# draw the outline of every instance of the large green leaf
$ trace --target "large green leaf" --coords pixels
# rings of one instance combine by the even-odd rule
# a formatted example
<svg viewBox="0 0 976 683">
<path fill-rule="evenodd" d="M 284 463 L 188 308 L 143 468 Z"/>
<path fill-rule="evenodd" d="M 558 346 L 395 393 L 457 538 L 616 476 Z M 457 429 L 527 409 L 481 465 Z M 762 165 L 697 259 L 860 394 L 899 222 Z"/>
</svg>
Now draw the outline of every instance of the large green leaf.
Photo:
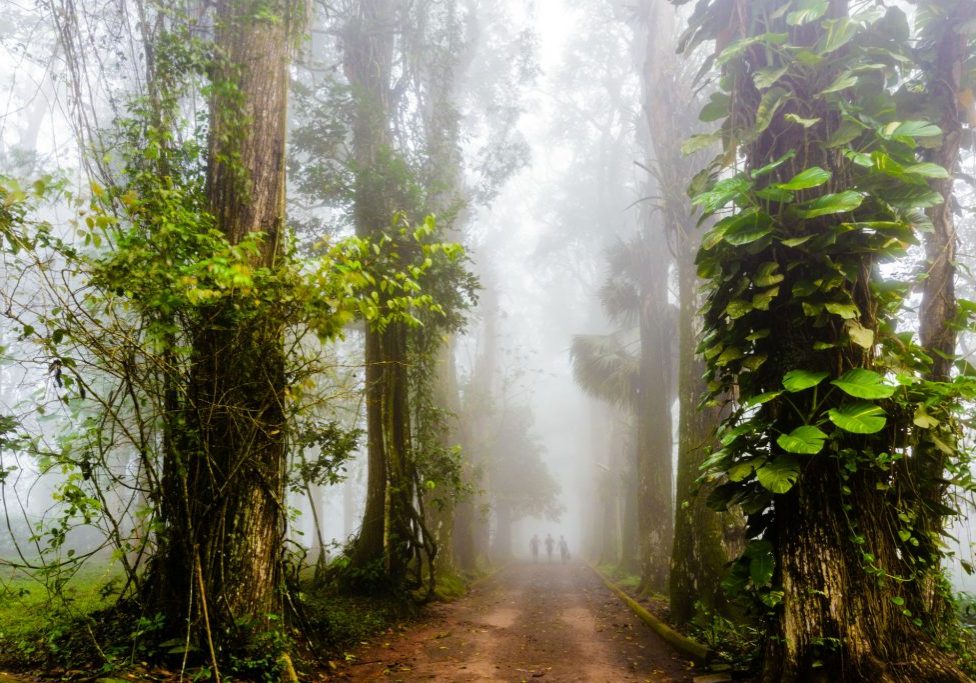
<svg viewBox="0 0 976 683">
<path fill-rule="evenodd" d="M 712 122 L 726 117 L 729 112 L 730 97 L 726 94 L 721 92 L 716 92 L 711 95 L 710 100 L 703 108 L 699 115 L 699 119 L 704 122 Z"/>
<path fill-rule="evenodd" d="M 810 455 L 819 453 L 823 448 L 824 442 L 828 435 L 814 425 L 803 425 L 793 430 L 790 434 L 781 434 L 777 439 L 777 444 L 785 451 L 790 453 Z"/>
<path fill-rule="evenodd" d="M 769 307 L 773 301 L 779 294 L 780 287 L 772 287 L 754 295 L 751 302 L 754 309 L 757 310 L 764 311 L 769 310 Z"/>
<path fill-rule="evenodd" d="M 830 137 L 824 145 L 825 147 L 830 148 L 838 147 L 846 144 L 852 141 L 869 128 L 857 120 L 845 117 L 840 126 Z"/>
<path fill-rule="evenodd" d="M 741 318 L 753 310 L 752 302 L 741 299 L 733 299 L 726 307 L 725 312 L 730 318 L 735 319 Z"/>
<path fill-rule="evenodd" d="M 873 434 L 883 429 L 886 423 L 886 414 L 884 410 L 873 403 L 857 402 L 842 406 L 828 411 L 828 416 L 831 422 L 839 428 L 852 433 L 861 434 Z"/>
<path fill-rule="evenodd" d="M 761 263 L 751 278 L 754 284 L 758 287 L 769 287 L 778 284 L 783 281 L 785 276 L 779 272 L 779 264 L 773 260 Z"/>
<path fill-rule="evenodd" d="M 837 19 L 827 20 L 823 22 L 823 26 L 827 29 L 827 34 L 825 38 L 818 47 L 818 52 L 825 55 L 835 51 L 847 44 L 858 32 L 858 27 L 849 17 L 842 17 Z"/>
<path fill-rule="evenodd" d="M 733 428 L 725 430 L 719 435 L 720 443 L 724 446 L 728 446 L 741 436 L 757 431 L 757 425 L 750 421 L 738 425 Z"/>
<path fill-rule="evenodd" d="M 826 309 L 829 312 L 839 316 L 845 320 L 855 319 L 860 313 L 858 308 L 854 303 L 828 302 L 824 304 Z"/>
<path fill-rule="evenodd" d="M 799 462 L 792 455 L 779 455 L 756 470 L 756 476 L 760 484 L 769 491 L 778 494 L 785 493 L 791 489 L 798 479 L 800 472 Z"/>
<path fill-rule="evenodd" d="M 782 391 L 774 391 L 772 392 L 767 392 L 752 396 L 744 401 L 743 405 L 747 407 L 751 407 L 762 404 L 775 399 L 783 393 Z"/>
<path fill-rule="evenodd" d="M 829 4 L 828 0 L 800 0 L 795 5 L 796 9 L 787 15 L 787 24 L 793 26 L 803 25 L 817 20 L 824 16 L 829 8 Z"/>
<path fill-rule="evenodd" d="M 838 92 L 857 85 L 859 79 L 856 75 L 848 71 L 847 71 L 840 74 L 828 87 L 821 91 L 820 95 Z"/>
<path fill-rule="evenodd" d="M 784 114 L 784 120 L 801 125 L 805 128 L 809 128 L 815 125 L 823 119 L 818 117 L 812 118 L 804 118 L 792 113 Z"/>
<path fill-rule="evenodd" d="M 908 174 L 918 175 L 926 178 L 945 179 L 949 177 L 947 170 L 943 167 L 937 164 L 928 162 L 924 162 L 905 167 L 904 172 Z"/>
<path fill-rule="evenodd" d="M 796 156 L 796 150 L 791 150 L 773 161 L 766 164 L 760 168 L 750 172 L 750 176 L 753 178 L 758 178 L 771 172 L 783 164 L 792 159 Z"/>
<path fill-rule="evenodd" d="M 748 179 L 740 175 L 718 181 L 710 190 L 700 193 L 693 198 L 692 204 L 701 206 L 706 215 L 711 214 L 723 207 L 741 194 L 748 191 L 752 184 Z"/>
<path fill-rule="evenodd" d="M 914 138 L 923 137 L 933 137 L 941 135 L 942 131 L 940 127 L 927 121 L 916 121 L 895 122 L 889 123 L 883 130 L 883 134 L 887 137 L 910 137 Z"/>
<path fill-rule="evenodd" d="M 754 242 L 769 234 L 773 229 L 772 219 L 768 214 L 755 210 L 749 210 L 738 215 L 725 229 L 723 235 L 723 240 L 734 246 L 740 246 Z"/>
<path fill-rule="evenodd" d="M 761 465 L 764 460 L 761 456 L 745 461 L 736 463 L 728 468 L 727 473 L 729 481 L 734 482 L 740 482 L 751 476 L 756 467 Z"/>
<path fill-rule="evenodd" d="M 706 134 L 696 134 L 692 135 L 683 142 L 681 146 L 681 153 L 684 155 L 690 155 L 702 150 L 706 149 L 718 143 L 721 139 L 720 133 L 708 133 Z"/>
<path fill-rule="evenodd" d="M 775 568 L 775 557 L 772 543 L 766 540 L 754 540 L 749 543 L 744 554 L 749 561 L 749 576 L 755 586 L 759 587 L 768 585 L 772 580 Z"/>
<path fill-rule="evenodd" d="M 870 349 L 874 346 L 875 336 L 874 331 L 861 325 L 856 319 L 852 319 L 845 322 L 845 327 L 852 342 L 865 349 Z"/>
<path fill-rule="evenodd" d="M 724 366 L 733 361 L 741 358 L 745 355 L 742 350 L 736 347 L 728 347 L 722 352 L 714 362 L 716 366 Z"/>
<path fill-rule="evenodd" d="M 719 67 L 744 53 L 751 46 L 757 44 L 777 45 L 785 43 L 789 38 L 789 33 L 766 33 L 759 35 L 750 37 L 735 41 L 727 46 L 715 60 L 715 66 Z"/>
<path fill-rule="evenodd" d="M 795 393 L 815 386 L 828 377 L 828 372 L 815 372 L 799 369 L 787 372 L 782 381 L 784 388 L 791 393 Z"/>
<path fill-rule="evenodd" d="M 777 184 L 777 188 L 790 191 L 807 189 L 820 186 L 829 181 L 832 176 L 830 172 L 816 166 L 803 170 L 795 176 L 789 181 L 784 183 Z"/>
<path fill-rule="evenodd" d="M 925 405 L 920 403 L 917 407 L 913 419 L 913 423 L 917 426 L 924 429 L 932 429 L 940 424 L 939 420 L 930 415 L 927 411 Z"/>
<path fill-rule="evenodd" d="M 883 383 L 883 379 L 878 373 L 862 368 L 854 368 L 830 383 L 833 384 L 849 395 L 857 398 L 870 399 L 881 399 L 891 397 L 895 391 L 895 387 Z"/>
<path fill-rule="evenodd" d="M 777 112 L 790 97 L 790 92 L 781 87 L 774 87 L 767 91 L 761 99 L 756 111 L 756 120 L 754 131 L 757 135 L 766 130 L 771 124 Z"/>
<path fill-rule="evenodd" d="M 789 65 L 780 67 L 767 67 L 757 70 L 753 77 L 753 81 L 758 89 L 763 89 L 771 87 L 775 82 L 787 72 Z"/>
<path fill-rule="evenodd" d="M 824 195 L 805 203 L 798 208 L 798 214 L 801 218 L 808 219 L 820 216 L 852 211 L 860 206 L 864 199 L 862 195 L 853 191 L 845 191 L 838 193 Z"/>
</svg>

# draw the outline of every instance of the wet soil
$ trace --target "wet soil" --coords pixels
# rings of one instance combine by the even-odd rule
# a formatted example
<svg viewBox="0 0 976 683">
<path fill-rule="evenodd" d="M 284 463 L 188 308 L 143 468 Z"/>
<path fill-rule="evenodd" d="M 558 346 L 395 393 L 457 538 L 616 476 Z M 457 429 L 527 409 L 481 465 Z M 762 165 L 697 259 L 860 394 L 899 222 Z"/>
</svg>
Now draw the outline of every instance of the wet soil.
<svg viewBox="0 0 976 683">
<path fill-rule="evenodd" d="M 467 596 L 452 603 L 433 605 L 422 620 L 401 631 L 391 630 L 353 654 L 356 658 L 333 674 L 336 679 L 351 681 L 553 681 L 690 683 L 697 672 L 691 662 L 683 659 L 628 610 L 587 565 L 540 562 L 511 565 L 497 574 L 476 584 Z"/>
</svg>

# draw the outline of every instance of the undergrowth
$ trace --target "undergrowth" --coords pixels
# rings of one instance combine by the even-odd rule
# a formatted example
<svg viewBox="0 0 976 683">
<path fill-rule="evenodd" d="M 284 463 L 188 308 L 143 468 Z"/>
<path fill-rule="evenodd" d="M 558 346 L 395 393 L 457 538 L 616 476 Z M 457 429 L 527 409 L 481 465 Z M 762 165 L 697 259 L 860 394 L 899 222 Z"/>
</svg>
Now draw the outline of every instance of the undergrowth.
<svg viewBox="0 0 976 683">
<path fill-rule="evenodd" d="M 52 593 L 41 580 L 9 569 L 0 572 L 0 669 L 38 674 L 49 680 L 73 680 L 83 677 L 147 673 L 147 665 L 156 675 L 184 671 L 188 680 L 203 681 L 212 679 L 207 655 L 165 629 L 161 617 L 142 614 L 136 602 L 117 599 L 121 583 L 114 568 L 90 565 L 76 572 Z M 355 648 L 379 634 L 402 630 L 421 613 L 417 602 L 404 595 L 344 595 L 334 584 L 305 581 L 291 596 L 292 611 L 286 625 L 277 630 L 252 633 L 255 657 L 236 656 L 222 672 L 224 681 L 280 681 L 280 658 L 272 653 L 290 651 L 301 681 L 311 677 L 311 672 L 334 669 L 341 662 L 353 660 Z M 439 581 L 435 595 L 439 600 L 453 600 L 467 592 L 468 580 L 453 574 Z"/>
</svg>

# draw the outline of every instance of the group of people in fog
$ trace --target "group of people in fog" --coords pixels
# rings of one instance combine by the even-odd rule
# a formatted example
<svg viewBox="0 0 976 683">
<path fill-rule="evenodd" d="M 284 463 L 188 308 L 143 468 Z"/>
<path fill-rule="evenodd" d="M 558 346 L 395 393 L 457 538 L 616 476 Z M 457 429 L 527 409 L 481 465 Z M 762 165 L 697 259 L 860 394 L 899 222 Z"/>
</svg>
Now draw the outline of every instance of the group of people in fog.
<svg viewBox="0 0 976 683">
<path fill-rule="evenodd" d="M 550 563 L 553 559 L 553 554 L 556 543 L 551 534 L 547 533 L 544 542 L 540 540 L 538 534 L 534 534 L 530 541 L 530 549 L 534 563 L 539 561 L 540 546 L 544 543 L 548 560 Z M 570 554 L 568 544 L 561 534 L 558 543 L 558 548 L 562 562 L 567 562 L 570 558 Z"/>
</svg>

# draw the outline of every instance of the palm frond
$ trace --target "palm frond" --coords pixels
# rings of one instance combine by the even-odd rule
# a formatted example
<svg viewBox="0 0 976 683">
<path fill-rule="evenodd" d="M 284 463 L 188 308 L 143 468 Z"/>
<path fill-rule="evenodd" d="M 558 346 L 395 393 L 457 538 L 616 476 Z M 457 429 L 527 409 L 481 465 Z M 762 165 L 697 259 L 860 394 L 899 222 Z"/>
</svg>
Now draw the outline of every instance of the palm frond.
<svg viewBox="0 0 976 683">
<path fill-rule="evenodd" d="M 614 322 L 621 325 L 635 326 L 639 320 L 641 299 L 638 286 L 627 278 L 619 276 L 610 276 L 600 289 L 598 294 L 602 307 L 609 318 Z"/>
<path fill-rule="evenodd" d="M 576 335 L 573 339 L 570 352 L 573 365 L 574 378 L 581 388 L 588 394 L 617 406 L 634 408 L 636 398 L 635 389 L 639 375 L 639 359 L 621 341 L 617 334 L 610 335 Z"/>
</svg>

